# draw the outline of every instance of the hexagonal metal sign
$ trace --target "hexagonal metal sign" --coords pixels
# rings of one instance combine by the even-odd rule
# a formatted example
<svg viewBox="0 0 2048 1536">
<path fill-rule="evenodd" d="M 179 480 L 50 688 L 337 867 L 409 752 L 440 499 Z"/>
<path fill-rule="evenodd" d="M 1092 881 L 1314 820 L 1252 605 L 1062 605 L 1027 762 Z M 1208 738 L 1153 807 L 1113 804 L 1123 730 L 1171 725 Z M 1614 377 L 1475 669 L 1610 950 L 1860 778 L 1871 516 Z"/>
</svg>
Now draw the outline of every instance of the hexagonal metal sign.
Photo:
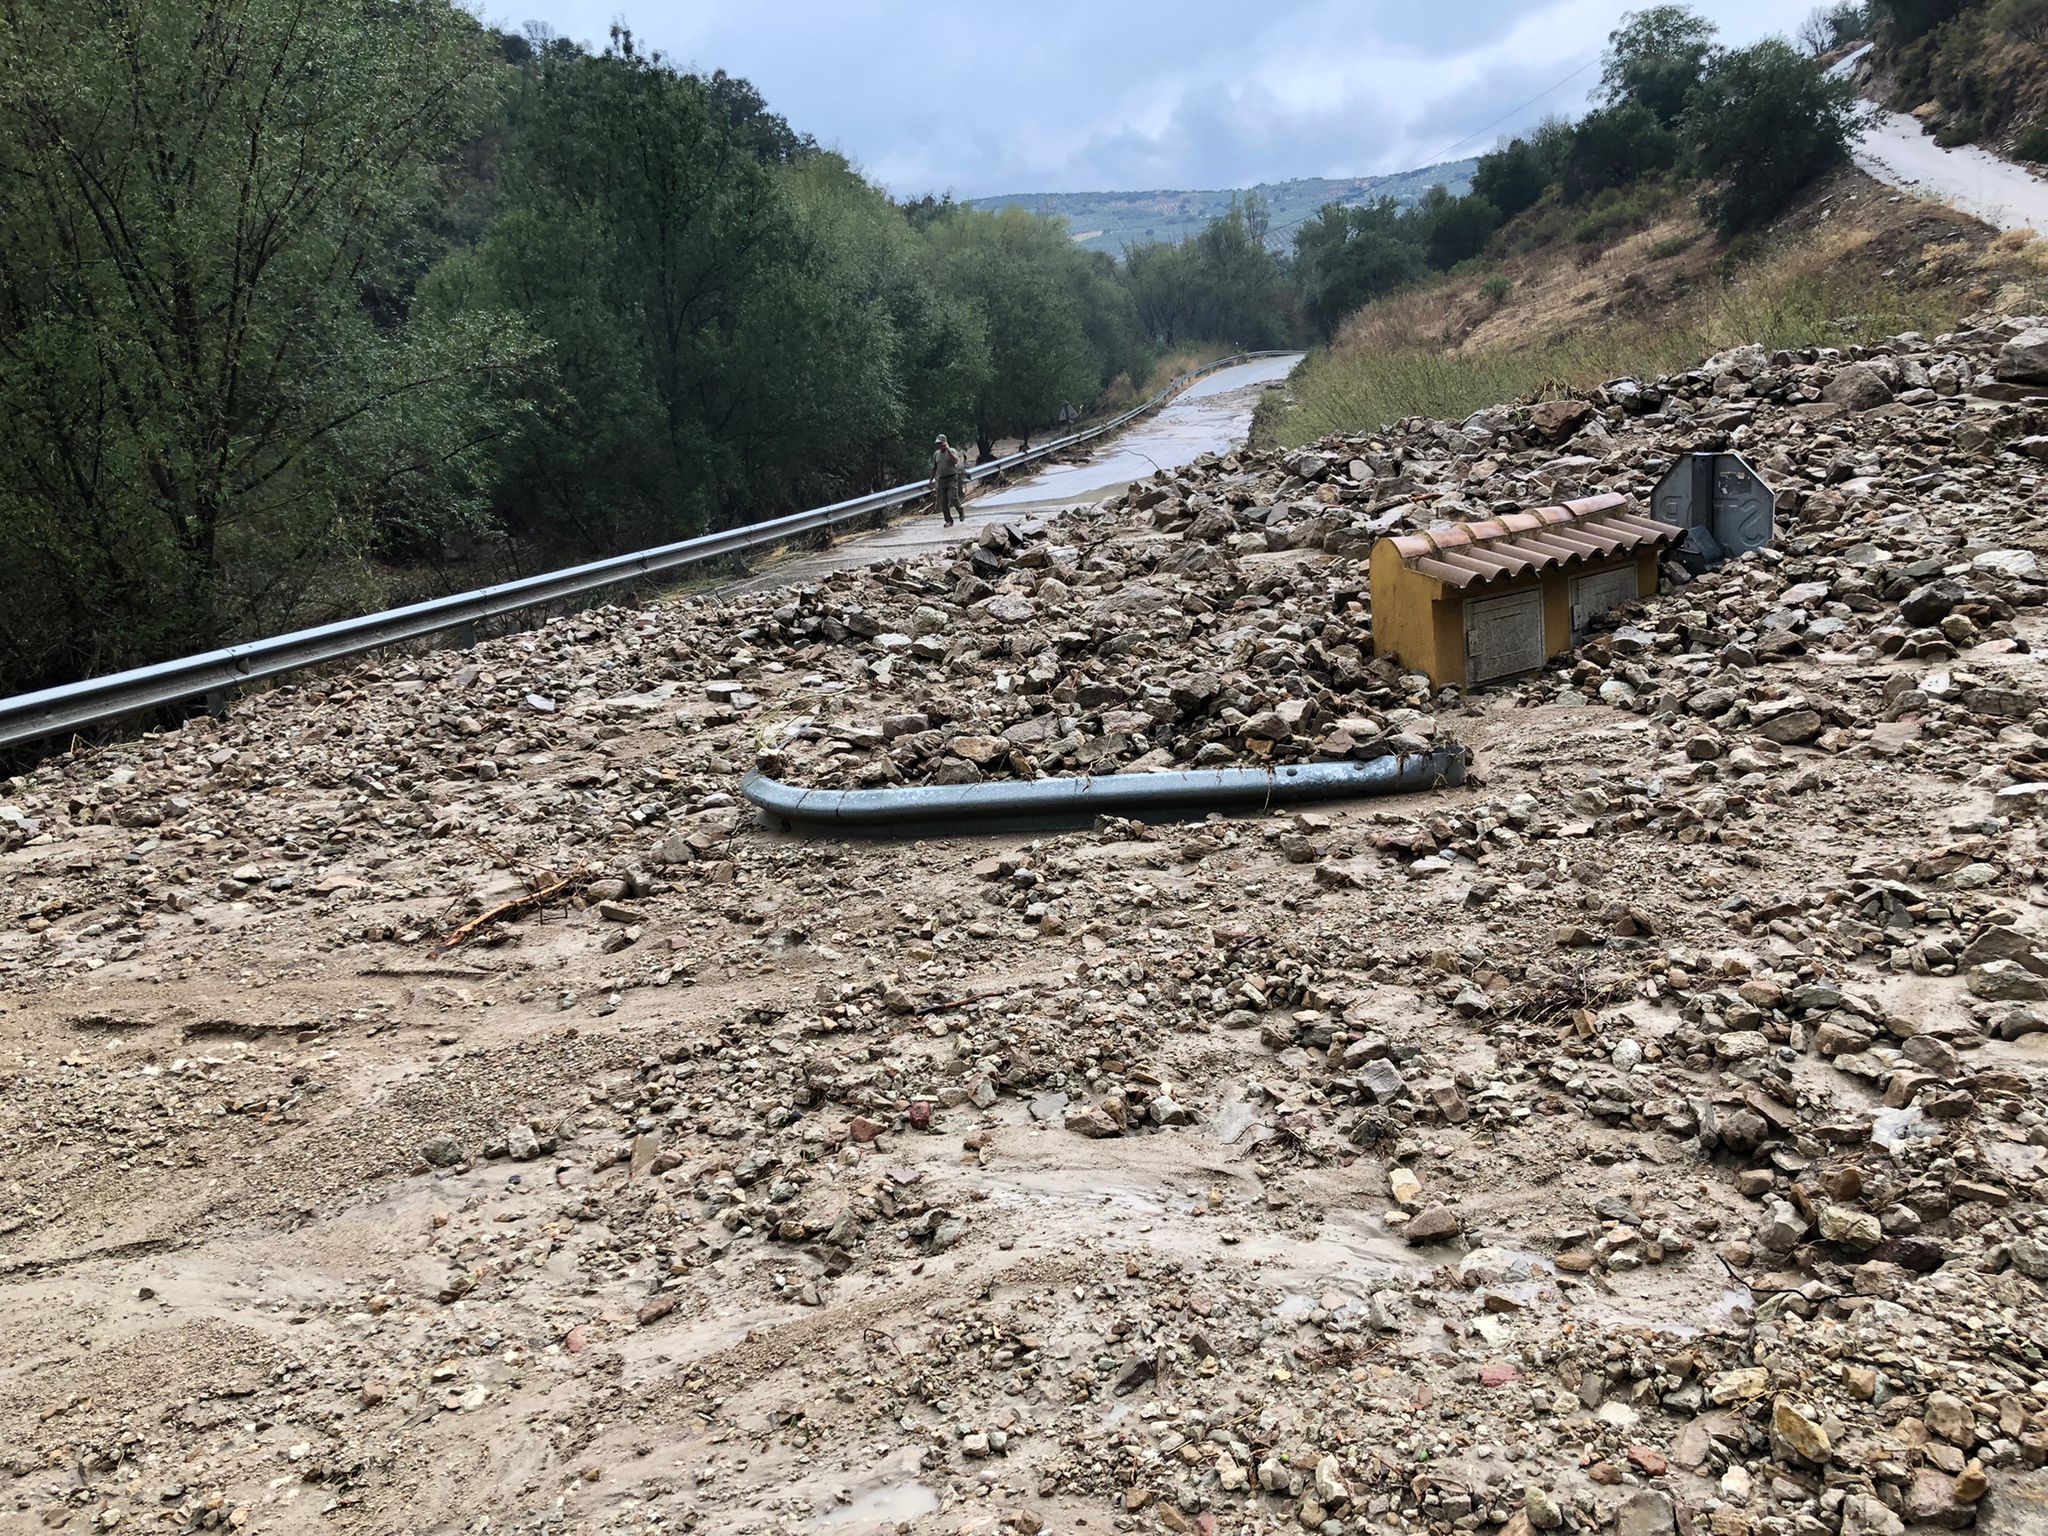
<svg viewBox="0 0 2048 1536">
<path fill-rule="evenodd" d="M 1653 493 L 1650 513 L 1656 520 L 1688 530 L 1676 553 L 1682 564 L 1698 572 L 1769 543 L 1774 535 L 1775 493 L 1741 456 L 1729 453 L 1684 455 L 1664 476 Z"/>
</svg>

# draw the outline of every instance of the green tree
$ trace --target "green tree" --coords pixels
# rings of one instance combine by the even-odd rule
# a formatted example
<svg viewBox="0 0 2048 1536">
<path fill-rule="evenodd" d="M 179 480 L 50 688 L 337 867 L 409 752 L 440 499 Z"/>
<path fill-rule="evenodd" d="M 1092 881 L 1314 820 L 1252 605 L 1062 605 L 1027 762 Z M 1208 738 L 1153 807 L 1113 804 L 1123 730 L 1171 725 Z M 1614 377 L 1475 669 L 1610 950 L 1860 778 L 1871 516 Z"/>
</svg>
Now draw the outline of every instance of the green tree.
<svg viewBox="0 0 2048 1536">
<path fill-rule="evenodd" d="M 842 217 L 830 173 L 817 173 L 799 198 L 781 124 L 743 83 L 680 74 L 617 28 L 602 55 L 549 49 L 524 68 L 513 102 L 500 214 L 480 247 L 439 274 L 435 295 L 449 310 L 506 309 L 525 315 L 548 342 L 555 375 L 501 458 L 498 505 L 508 524 L 527 538 L 590 553 L 681 537 L 759 515 L 859 478 L 877 448 L 905 425 L 893 320 L 862 247 L 866 222 Z"/>
<path fill-rule="evenodd" d="M 838 360 L 848 376 L 866 388 L 891 380 L 895 397 L 886 429 L 853 458 L 868 481 L 893 483 L 922 473 L 932 434 L 942 431 L 965 438 L 972 429 L 975 401 L 988 379 L 990 360 L 983 320 L 973 306 L 942 292 L 935 256 L 905 213 L 836 154 L 816 152 L 784 172 L 785 182 L 808 236 L 812 262 L 838 271 L 843 302 L 877 310 L 875 354 Z"/>
<path fill-rule="evenodd" d="M 1102 360 L 1090 345 L 1073 276 L 1083 263 L 1060 225 L 1014 208 L 992 213 L 964 210 L 932 226 L 928 234 L 938 258 L 943 290 L 978 314 L 988 340 L 989 371 L 973 402 L 975 436 L 983 459 L 991 458 L 996 437 L 1048 423 L 1067 400 L 1092 400 L 1102 380 Z"/>
<path fill-rule="evenodd" d="M 1492 235 L 1502 224 L 1501 210 L 1483 196 L 1453 197 L 1440 185 L 1426 195 L 1418 211 L 1429 265 L 1445 271 L 1483 253 Z"/>
<path fill-rule="evenodd" d="M 1853 83 L 1833 76 L 1782 40 L 1769 39 L 1752 47 L 1716 56 L 1682 125 L 1693 163 L 1700 173 L 1720 184 L 1703 199 L 1703 206 L 1725 233 L 1754 228 L 1774 217 L 1809 183 L 1846 160 L 1859 113 Z"/>
<path fill-rule="evenodd" d="M 1894 45 L 1911 42 L 1927 35 L 1963 13 L 1966 8 L 1965 0 L 1868 0 L 1871 20 L 1882 41 Z"/>
<path fill-rule="evenodd" d="M 1577 126 L 1561 175 L 1564 194 L 1573 201 L 1586 201 L 1607 188 L 1627 186 L 1649 175 L 1673 168 L 1681 151 L 1678 134 L 1664 127 L 1647 107 L 1633 101 L 1589 113 Z"/>
<path fill-rule="evenodd" d="M 1610 107 L 1639 106 L 1667 128 L 1677 123 L 1706 66 L 1717 30 L 1713 24 L 1681 5 L 1665 4 L 1626 14 L 1622 26 L 1610 35 L 1603 71 L 1603 85 Z"/>
<path fill-rule="evenodd" d="M 1212 221 L 1190 245 L 1191 261 L 1187 279 L 1192 285 L 1194 335 L 1227 345 L 1255 349 L 1275 348 L 1287 340 L 1292 330 L 1291 297 L 1282 263 L 1267 244 L 1268 214 L 1263 202 L 1255 196 L 1233 197 L 1225 216 Z"/>
<path fill-rule="evenodd" d="M 1124 261 L 1125 280 L 1141 328 L 1159 346 L 1171 348 L 1198 337 L 1194 326 L 1197 309 L 1195 254 L 1189 245 L 1152 241 L 1128 249 Z"/>
<path fill-rule="evenodd" d="M 1800 27 L 1799 40 L 1816 57 L 1824 56 L 1867 37 L 1870 31 L 1870 18 L 1865 5 L 1838 0 L 1838 3 L 1817 7 Z"/>
<path fill-rule="evenodd" d="M 1492 204 L 1504 220 L 1514 218 L 1540 200 L 1552 180 L 1555 169 L 1529 140 L 1519 137 L 1479 159 L 1472 181 L 1472 193 Z"/>
<path fill-rule="evenodd" d="M 2048 0 L 1995 0 L 1987 18 L 1994 29 L 2037 45 L 2048 46 Z"/>
<path fill-rule="evenodd" d="M 1421 280 L 1427 272 L 1417 221 L 1405 218 L 1394 200 L 1387 198 L 1360 208 L 1328 204 L 1296 233 L 1295 264 L 1306 315 L 1324 340 L 1332 336 L 1345 316 L 1380 297 Z"/>
<path fill-rule="evenodd" d="M 532 350 L 500 316 L 435 324 L 411 315 L 410 289 L 427 250 L 422 228 L 443 167 L 483 106 L 491 62 L 481 28 L 446 0 L 202 0 L 167 6 L 112 0 L 19 0 L 0 9 L 0 554 L 15 588 L 0 612 L 0 668 L 15 687 L 149 659 L 356 599 L 351 583 L 380 539 L 429 544 L 481 514 L 462 474 L 505 421 L 499 382 L 528 363 Z"/>
</svg>

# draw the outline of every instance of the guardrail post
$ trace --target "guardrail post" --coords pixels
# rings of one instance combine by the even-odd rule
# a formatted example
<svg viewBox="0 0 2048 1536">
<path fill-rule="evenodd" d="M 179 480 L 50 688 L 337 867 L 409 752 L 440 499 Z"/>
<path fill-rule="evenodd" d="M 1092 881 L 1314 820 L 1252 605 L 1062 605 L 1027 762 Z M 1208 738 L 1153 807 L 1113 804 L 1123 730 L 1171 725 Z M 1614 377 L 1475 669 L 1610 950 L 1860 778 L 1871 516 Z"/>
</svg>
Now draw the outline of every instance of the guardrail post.
<svg viewBox="0 0 2048 1536">
<path fill-rule="evenodd" d="M 465 621 L 452 632 L 456 647 L 466 650 L 474 648 L 478 642 L 478 633 L 474 621 Z"/>
</svg>

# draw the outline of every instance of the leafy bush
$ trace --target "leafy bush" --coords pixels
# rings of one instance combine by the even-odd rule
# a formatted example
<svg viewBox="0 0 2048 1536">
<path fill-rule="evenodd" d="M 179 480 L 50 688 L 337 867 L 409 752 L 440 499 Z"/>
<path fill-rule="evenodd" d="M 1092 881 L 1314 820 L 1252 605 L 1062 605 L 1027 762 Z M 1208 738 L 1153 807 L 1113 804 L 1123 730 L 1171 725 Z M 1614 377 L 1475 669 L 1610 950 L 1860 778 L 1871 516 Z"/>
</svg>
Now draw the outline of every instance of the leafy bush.
<svg viewBox="0 0 2048 1536">
<path fill-rule="evenodd" d="M 1326 206 L 1295 235 L 1295 271 L 1304 310 L 1323 336 L 1332 335 L 1343 318 L 1367 303 L 1422 279 L 1427 269 L 1417 216 L 1404 212 L 1390 198 L 1361 207 Z"/>
<path fill-rule="evenodd" d="M 1500 210 L 1484 197 L 1476 194 L 1461 198 L 1437 197 L 1433 194 L 1423 205 L 1425 247 L 1430 265 L 1445 271 L 1483 252 L 1492 235 L 1503 222 Z"/>
<path fill-rule="evenodd" d="M 1985 136 L 1986 127 L 1982 117 L 1974 113 L 1965 113 L 1950 118 L 1940 124 L 1934 131 L 1933 138 L 1942 148 L 1952 148 L 1977 142 Z"/>
<path fill-rule="evenodd" d="M 1726 284 L 1703 288 L 1675 313 L 1575 327 L 1532 345 L 1523 340 L 1499 347 L 1458 346 L 1460 311 L 1450 290 L 1418 289 L 1375 304 L 1347 321 L 1332 349 L 1316 355 L 1294 381 L 1295 404 L 1268 421 L 1269 441 L 1294 447 L 1331 433 L 1369 430 L 1414 414 L 1455 421 L 1482 407 L 1563 385 L 1590 387 L 1623 375 L 1650 376 L 1695 365 L 1700 357 L 1729 346 L 1756 342 L 1768 348 L 1850 344 L 1911 330 L 1940 331 L 1955 324 L 1958 305 L 1947 289 L 1878 280 L 1878 265 L 1853 236 L 1824 235 L 1789 251 L 1772 250 L 1737 270 Z"/>
<path fill-rule="evenodd" d="M 1512 280 L 1503 274 L 1497 273 L 1486 278 L 1480 285 L 1480 295 L 1489 302 L 1496 305 L 1504 301 L 1511 292 L 1514 286 Z"/>
<path fill-rule="evenodd" d="M 1933 96 L 1955 115 L 1985 118 L 1999 108 L 2003 87 L 1987 77 L 1983 61 L 1990 44 L 1984 12 L 1970 12 L 1942 28 L 1934 38 L 1934 47 L 1929 64 L 1929 79 Z"/>
<path fill-rule="evenodd" d="M 1596 197 L 1592 205 L 1573 227 L 1572 238 L 1582 244 L 1602 243 L 1617 236 L 1635 232 L 1649 224 L 1668 202 L 1668 193 L 1661 183 L 1640 185 L 1627 189 L 1608 189 Z"/>
<path fill-rule="evenodd" d="M 1509 231 L 1506 246 L 1509 253 L 1520 254 L 1559 242 L 1568 236 L 1575 222 L 1571 212 L 1560 203 L 1553 202 L 1535 210 Z"/>
<path fill-rule="evenodd" d="M 1650 260 L 1665 260 L 1680 254 L 1696 243 L 1698 236 L 1692 233 L 1682 233 L 1667 237 L 1652 244 L 1647 253 Z"/>
<path fill-rule="evenodd" d="M 2038 163 L 2048 163 L 2048 113 L 2038 118 L 2021 134 L 2014 148 L 2015 158 Z"/>
<path fill-rule="evenodd" d="M 1503 218 L 1511 219 L 1536 203 L 1548 187 L 1553 172 L 1539 150 L 1526 139 L 1516 138 L 1510 144 L 1480 158 L 1472 180 L 1472 193 L 1492 203 Z"/>
<path fill-rule="evenodd" d="M 1629 103 L 1593 112 L 1580 122 L 1563 170 L 1562 185 L 1567 198 L 1576 201 L 1591 198 L 1607 188 L 1629 185 L 1649 174 L 1671 168 L 1677 162 L 1680 139 L 1641 104 Z"/>
<path fill-rule="evenodd" d="M 1912 41 L 1926 35 L 1963 12 L 1966 0 L 1870 0 L 1871 20 L 1883 41 L 1894 44 Z"/>
<path fill-rule="evenodd" d="M 1997 0 L 1987 15 L 1992 28 L 2037 45 L 2048 45 L 2048 0 Z"/>
<path fill-rule="evenodd" d="M 1862 4 L 1837 3 L 1822 6 L 1813 11 L 1800 30 L 1799 39 L 1817 57 L 1844 48 L 1869 36 L 1871 25 L 1867 8 Z"/>
<path fill-rule="evenodd" d="M 1847 159 L 1849 140 L 1859 115 L 1854 84 L 1825 72 L 1782 40 L 1772 39 L 1715 58 L 1685 119 L 1684 132 L 1693 163 L 1702 175 L 1722 184 L 1703 199 L 1703 208 L 1725 234 L 1758 226 L 1772 218 L 1803 188 Z"/>
</svg>

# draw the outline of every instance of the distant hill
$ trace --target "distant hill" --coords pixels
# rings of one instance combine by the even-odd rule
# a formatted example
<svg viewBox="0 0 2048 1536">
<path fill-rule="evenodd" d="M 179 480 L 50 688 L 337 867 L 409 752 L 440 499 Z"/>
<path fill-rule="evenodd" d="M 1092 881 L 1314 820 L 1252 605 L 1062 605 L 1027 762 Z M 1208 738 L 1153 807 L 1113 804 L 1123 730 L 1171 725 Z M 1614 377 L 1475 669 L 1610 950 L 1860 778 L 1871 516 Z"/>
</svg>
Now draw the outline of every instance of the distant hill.
<svg viewBox="0 0 2048 1536">
<path fill-rule="evenodd" d="M 1385 176 L 1354 178 L 1311 178 L 1263 184 L 1248 189 L 1010 194 L 970 200 L 973 206 L 984 209 L 1015 207 L 1065 220 L 1078 245 L 1120 254 L 1128 247 L 1149 241 L 1182 242 L 1199 234 L 1210 222 L 1226 213 L 1232 197 L 1248 190 L 1263 196 L 1270 210 L 1270 242 L 1279 247 L 1291 243 L 1293 230 L 1330 202 L 1353 206 L 1389 196 L 1406 205 L 1420 200 L 1432 186 L 1443 184 L 1459 196 L 1468 191 L 1477 160 L 1465 159 Z"/>
</svg>

